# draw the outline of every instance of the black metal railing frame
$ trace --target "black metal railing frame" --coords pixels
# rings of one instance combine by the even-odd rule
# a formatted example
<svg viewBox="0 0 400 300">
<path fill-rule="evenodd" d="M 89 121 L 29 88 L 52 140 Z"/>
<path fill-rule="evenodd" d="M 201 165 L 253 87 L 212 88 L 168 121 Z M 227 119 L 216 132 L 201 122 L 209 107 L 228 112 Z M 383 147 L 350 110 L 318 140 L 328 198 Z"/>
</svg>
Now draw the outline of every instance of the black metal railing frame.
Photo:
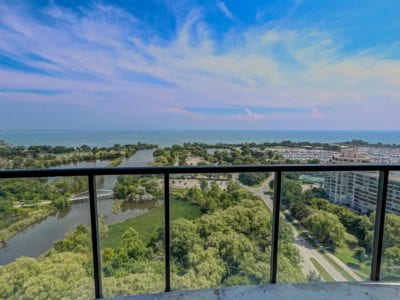
<svg viewBox="0 0 400 300">
<path fill-rule="evenodd" d="M 164 223 L 165 233 L 164 238 L 165 260 L 165 292 L 171 291 L 171 277 L 170 264 L 171 260 L 170 229 L 170 174 L 231 173 L 260 172 L 275 172 L 272 220 L 272 236 L 270 266 L 270 283 L 277 283 L 277 277 L 280 206 L 280 198 L 282 186 L 282 172 L 329 172 L 352 171 L 379 171 L 378 190 L 372 254 L 370 280 L 375 281 L 380 281 L 380 270 L 383 248 L 383 239 L 387 192 L 390 171 L 400 171 L 400 165 L 378 165 L 374 164 L 344 165 L 299 165 L 245 165 L 223 166 L 157 167 L 133 167 L 99 168 L 55 169 L 20 170 L 0 170 L 0 179 L 11 178 L 27 178 L 73 176 L 86 176 L 88 180 L 90 207 L 91 235 L 93 258 L 95 297 L 102 298 L 101 259 L 100 253 L 98 217 L 95 176 L 114 175 L 164 175 Z"/>
</svg>

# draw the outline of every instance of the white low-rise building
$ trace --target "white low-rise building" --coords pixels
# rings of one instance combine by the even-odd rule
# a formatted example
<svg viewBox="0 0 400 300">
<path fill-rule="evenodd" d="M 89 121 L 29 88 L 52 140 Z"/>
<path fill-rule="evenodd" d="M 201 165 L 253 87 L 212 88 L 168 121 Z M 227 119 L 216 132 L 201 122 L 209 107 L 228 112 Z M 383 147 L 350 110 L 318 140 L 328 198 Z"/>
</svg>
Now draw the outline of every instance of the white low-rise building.
<svg viewBox="0 0 400 300">
<path fill-rule="evenodd" d="M 283 156 L 286 159 L 295 160 L 304 163 L 310 160 L 317 159 L 322 163 L 327 163 L 332 157 L 337 152 L 333 151 L 325 150 L 313 149 L 293 148 L 290 148 L 286 149 L 280 149 L 276 150 L 276 152 Z"/>
</svg>

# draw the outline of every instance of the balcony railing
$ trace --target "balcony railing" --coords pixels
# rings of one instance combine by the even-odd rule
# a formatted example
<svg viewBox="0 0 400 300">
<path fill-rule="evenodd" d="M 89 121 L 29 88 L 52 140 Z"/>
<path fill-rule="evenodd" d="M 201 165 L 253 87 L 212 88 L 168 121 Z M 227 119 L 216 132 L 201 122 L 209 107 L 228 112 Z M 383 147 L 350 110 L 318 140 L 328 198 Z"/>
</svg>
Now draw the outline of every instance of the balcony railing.
<svg viewBox="0 0 400 300">
<path fill-rule="evenodd" d="M 95 298 L 103 298 L 102 287 L 98 215 L 96 193 L 96 176 L 113 175 L 164 175 L 164 182 L 165 236 L 164 240 L 165 254 L 165 292 L 171 291 L 171 275 L 170 264 L 171 260 L 170 243 L 170 174 L 230 173 L 261 172 L 274 172 L 274 190 L 272 220 L 272 242 L 270 262 L 270 283 L 276 283 L 277 275 L 277 268 L 280 202 L 282 178 L 282 172 L 322 172 L 355 171 L 379 171 L 378 191 L 372 250 L 372 261 L 370 277 L 371 281 L 379 281 L 382 254 L 384 226 L 389 172 L 394 171 L 400 171 L 400 165 L 382 165 L 368 164 L 356 165 L 250 165 L 216 166 L 164 167 L 92 168 L 62 169 L 16 170 L 0 170 L 0 179 L 11 178 L 23 178 L 84 176 L 88 177 L 91 227 L 91 236 L 93 251 Z"/>
</svg>

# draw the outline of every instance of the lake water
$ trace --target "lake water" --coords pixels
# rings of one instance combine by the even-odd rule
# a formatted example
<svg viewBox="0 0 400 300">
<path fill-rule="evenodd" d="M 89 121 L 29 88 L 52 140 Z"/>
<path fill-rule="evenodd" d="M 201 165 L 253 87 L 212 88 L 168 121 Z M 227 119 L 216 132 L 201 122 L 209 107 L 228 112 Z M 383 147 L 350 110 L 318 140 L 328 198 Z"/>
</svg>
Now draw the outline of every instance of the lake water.
<svg viewBox="0 0 400 300">
<path fill-rule="evenodd" d="M 80 224 L 90 224 L 89 201 L 87 201 L 75 202 L 68 208 L 61 210 L 38 223 L 33 225 L 16 235 L 6 242 L 5 246 L 0 249 L 0 265 L 8 264 L 21 256 L 38 257 L 52 247 L 54 242 L 63 238 L 69 232 L 73 231 Z M 121 210 L 117 215 L 112 212 L 114 199 L 98 199 L 98 208 L 99 214 L 103 215 L 106 224 L 111 224 L 121 222 L 125 220 L 145 213 L 148 209 L 157 205 L 156 202 L 141 203 L 137 204 L 131 203 L 123 203 Z M 120 166 L 144 166 L 153 161 L 153 150 L 141 150 L 123 162 Z M 104 167 L 109 162 L 105 161 L 100 161 L 96 162 L 84 162 L 73 165 L 63 166 L 61 167 Z M 105 176 L 104 181 L 98 185 L 97 189 L 112 189 L 116 181 L 116 176 Z"/>
<path fill-rule="evenodd" d="M 325 142 L 331 143 L 347 141 L 354 139 L 359 139 L 374 143 L 380 142 L 392 144 L 393 143 L 400 144 L 400 131 L 316 131 L 276 130 L 166 130 L 106 131 L 62 130 L 0 130 L 0 139 L 15 145 L 51 145 L 78 146 L 85 144 L 92 146 L 111 146 L 115 144 L 133 144 L 139 142 L 157 144 L 161 146 L 169 146 L 173 144 L 179 144 L 193 142 L 212 144 L 221 143 L 235 143 L 254 142 L 258 143 L 267 142 L 278 142 L 286 140 L 296 141 Z"/>
</svg>

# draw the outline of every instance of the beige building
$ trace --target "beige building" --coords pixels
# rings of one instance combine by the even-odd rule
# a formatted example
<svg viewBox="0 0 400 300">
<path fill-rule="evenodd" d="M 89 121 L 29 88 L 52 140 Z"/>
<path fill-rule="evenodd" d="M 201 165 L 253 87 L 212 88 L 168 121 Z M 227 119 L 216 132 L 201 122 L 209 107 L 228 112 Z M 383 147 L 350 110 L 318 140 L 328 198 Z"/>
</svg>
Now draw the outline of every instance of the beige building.
<svg viewBox="0 0 400 300">
<path fill-rule="evenodd" d="M 336 204 L 344 205 L 360 212 L 367 212 L 375 210 L 378 190 L 378 184 L 379 176 L 378 172 L 367 172 L 352 171 L 348 172 L 330 172 L 325 174 L 325 188 L 328 194 L 330 201 Z M 390 174 L 389 179 L 386 212 L 400 215 L 400 176 L 397 174 Z M 340 155 L 333 156 L 330 163 L 336 164 L 369 163 L 368 158 L 362 154 L 350 149 L 342 151 Z"/>
</svg>

